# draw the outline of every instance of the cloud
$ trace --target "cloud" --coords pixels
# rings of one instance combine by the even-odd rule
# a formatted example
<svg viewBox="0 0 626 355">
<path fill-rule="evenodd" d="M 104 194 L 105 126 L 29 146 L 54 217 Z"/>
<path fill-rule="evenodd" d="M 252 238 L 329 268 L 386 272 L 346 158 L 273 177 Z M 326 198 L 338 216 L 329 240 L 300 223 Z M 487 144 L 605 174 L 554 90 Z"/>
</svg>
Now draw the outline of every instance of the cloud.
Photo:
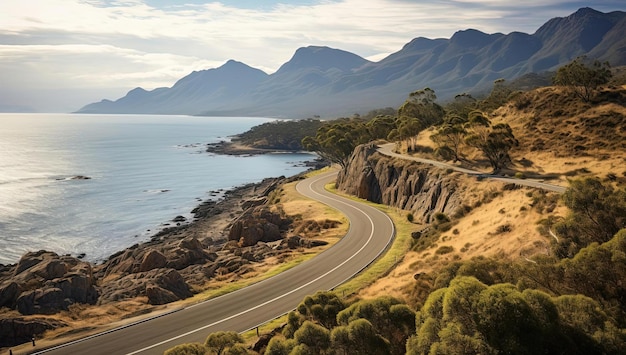
<svg viewBox="0 0 626 355">
<path fill-rule="evenodd" d="M 377 60 L 399 49 L 413 38 L 420 36 L 432 38 L 449 37 L 458 30 L 474 28 L 488 33 L 518 31 L 531 33 L 553 16 L 566 16 L 584 5 L 576 2 L 531 0 L 520 4 L 493 0 L 447 0 L 431 1 L 387 0 L 364 0 L 273 2 L 269 5 L 244 7 L 237 1 L 222 2 L 139 0 L 23 0 L 0 2 L 0 76 L 13 78 L 10 85 L 25 92 L 32 88 L 64 86 L 68 88 L 123 88 L 127 90 L 140 85 L 148 89 L 170 85 L 191 71 L 216 67 L 231 58 L 271 73 L 290 58 L 298 47 L 310 45 L 326 45 Z M 623 7 L 618 1 L 595 1 L 594 8 L 607 11 Z"/>
</svg>

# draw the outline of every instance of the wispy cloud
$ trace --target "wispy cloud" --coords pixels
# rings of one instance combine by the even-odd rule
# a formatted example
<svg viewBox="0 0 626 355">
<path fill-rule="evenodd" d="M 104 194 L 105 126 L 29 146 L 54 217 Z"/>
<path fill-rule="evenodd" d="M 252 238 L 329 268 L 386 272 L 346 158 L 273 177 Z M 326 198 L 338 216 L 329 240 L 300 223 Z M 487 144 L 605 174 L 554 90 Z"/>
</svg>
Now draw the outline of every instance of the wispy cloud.
<svg viewBox="0 0 626 355">
<path fill-rule="evenodd" d="M 61 86 L 68 88 L 106 88 L 111 92 L 121 92 L 139 85 L 148 89 L 162 86 L 170 86 L 179 78 L 192 71 L 219 66 L 229 59 L 235 59 L 270 73 L 286 62 L 297 48 L 308 45 L 325 45 L 350 51 L 368 58 L 377 59 L 396 51 L 413 38 L 420 36 L 432 38 L 449 37 L 457 30 L 473 28 L 486 32 L 534 31 L 547 20 L 556 16 L 566 16 L 580 7 L 591 5 L 602 12 L 626 7 L 616 0 L 598 1 L 588 5 L 579 2 L 530 0 L 519 4 L 493 0 L 462 0 L 416 1 L 402 0 L 278 1 L 265 6 L 236 6 L 236 1 L 221 2 L 138 0 L 22 0 L 0 2 L 0 76 L 9 79 L 11 89 L 24 93 L 23 97 L 26 102 L 29 91 Z M 86 102 L 75 102 L 76 108 Z"/>
</svg>

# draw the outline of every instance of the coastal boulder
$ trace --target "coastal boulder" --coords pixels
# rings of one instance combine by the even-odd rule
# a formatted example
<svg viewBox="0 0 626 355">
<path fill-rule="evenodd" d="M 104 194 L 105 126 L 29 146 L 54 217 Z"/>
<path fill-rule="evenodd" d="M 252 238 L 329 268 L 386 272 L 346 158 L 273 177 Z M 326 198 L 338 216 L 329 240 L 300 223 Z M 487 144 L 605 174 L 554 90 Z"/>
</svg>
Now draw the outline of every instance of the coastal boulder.
<svg viewBox="0 0 626 355">
<path fill-rule="evenodd" d="M 70 256 L 60 256 L 55 253 L 46 251 L 28 252 L 20 260 L 13 271 L 10 279 L 4 281 L 0 287 L 0 306 L 16 309 L 23 314 L 54 314 L 61 310 L 67 310 L 69 305 L 76 303 L 94 304 L 99 296 L 90 264 Z"/>
<path fill-rule="evenodd" d="M 263 205 L 267 203 L 267 197 L 263 196 L 247 200 L 243 202 L 242 203 L 242 207 L 244 210 L 250 208 L 259 206 Z"/>
<path fill-rule="evenodd" d="M 22 293 L 17 300 L 17 309 L 20 313 L 25 315 L 40 314 L 53 314 L 61 310 L 66 310 L 71 303 L 71 301 L 63 297 L 63 289 L 52 287 L 45 288 L 40 288 Z"/>
<path fill-rule="evenodd" d="M 167 261 L 165 267 L 181 270 L 191 265 L 199 264 L 203 264 L 209 261 L 214 261 L 216 257 L 214 254 L 207 252 L 201 242 L 196 237 L 189 237 L 184 239 L 183 239 L 174 247 L 167 251 L 165 255 Z"/>
<path fill-rule="evenodd" d="M 192 295 L 191 290 L 178 271 L 173 269 L 161 268 L 148 271 L 130 274 L 115 280 L 110 281 L 102 286 L 101 295 L 98 302 L 101 304 L 144 296 L 148 297 L 148 302 L 152 304 L 163 304 L 161 302 L 165 300 L 173 301 L 187 298 Z M 164 291 L 156 289 L 159 288 L 170 292 L 166 294 Z"/>
<path fill-rule="evenodd" d="M 0 347 L 7 347 L 19 345 L 30 341 L 33 335 L 37 336 L 42 334 L 46 331 L 55 329 L 66 326 L 68 325 L 60 320 L 50 319 L 35 319 L 31 318 L 27 319 L 19 317 L 20 318 L 0 319 Z"/>
<path fill-rule="evenodd" d="M 61 289 L 63 292 L 63 298 L 71 300 L 72 303 L 77 303 L 95 304 L 98 298 L 99 294 L 94 284 L 94 281 L 90 273 L 90 269 L 83 272 L 79 270 L 66 275 L 62 278 L 54 280 L 48 285 Z"/>
<path fill-rule="evenodd" d="M 148 303 L 154 305 L 161 305 L 173 302 L 179 300 L 180 298 L 176 296 L 173 292 L 154 284 L 150 284 L 146 286 L 146 295 L 148 298 Z"/>
<path fill-rule="evenodd" d="M 109 257 L 109 259 L 104 264 L 97 266 L 97 274 L 104 279 L 112 276 L 125 275 L 131 273 L 138 272 L 142 261 L 145 249 L 139 248 L 139 243 L 132 246 Z"/>
<path fill-rule="evenodd" d="M 311 248 L 328 245 L 328 242 L 321 240 L 312 239 L 306 238 L 301 237 L 296 235 L 297 236 L 291 236 L 287 238 L 283 241 L 283 245 L 290 249 L 307 248 Z"/>
<path fill-rule="evenodd" d="M 21 258 L 17 265 L 14 275 L 18 276 L 25 273 L 29 275 L 23 275 L 23 279 L 27 279 L 31 276 L 36 276 L 42 279 L 48 280 L 61 277 L 68 271 L 68 265 L 55 253 L 42 250 L 37 252 L 28 252 Z"/>
<path fill-rule="evenodd" d="M 144 256 L 138 271 L 147 271 L 158 268 L 162 268 L 166 266 L 167 262 L 166 258 L 163 254 L 158 251 L 154 250 L 149 250 Z"/>
<path fill-rule="evenodd" d="M 18 310 L 21 314 L 54 314 L 62 310 L 67 310 L 71 304 L 78 303 L 95 304 L 99 295 L 90 278 L 84 274 L 76 273 L 64 277 L 53 280 L 36 289 L 24 292 L 20 294 L 15 303 Z"/>
<path fill-rule="evenodd" d="M 260 242 L 271 242 L 279 240 L 283 238 L 283 232 L 287 230 L 291 224 L 292 220 L 286 216 L 280 211 L 276 212 L 272 211 L 268 208 L 262 206 L 248 210 L 237 220 L 233 224 L 229 232 L 229 240 L 237 241 L 240 247 L 245 247 L 252 246 Z"/>
<path fill-rule="evenodd" d="M 21 292 L 20 286 L 16 282 L 12 281 L 8 281 L 0 285 L 0 307 L 5 307 L 12 308 Z"/>
</svg>

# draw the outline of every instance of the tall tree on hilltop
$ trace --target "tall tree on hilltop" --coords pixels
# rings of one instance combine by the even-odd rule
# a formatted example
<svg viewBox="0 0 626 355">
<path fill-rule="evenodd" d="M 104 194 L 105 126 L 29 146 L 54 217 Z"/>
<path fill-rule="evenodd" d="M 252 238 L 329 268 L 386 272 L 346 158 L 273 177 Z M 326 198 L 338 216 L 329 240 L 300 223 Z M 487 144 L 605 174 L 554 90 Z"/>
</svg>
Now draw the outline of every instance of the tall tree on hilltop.
<svg viewBox="0 0 626 355">
<path fill-rule="evenodd" d="M 505 167 L 512 161 L 509 154 L 511 149 L 519 144 L 517 140 L 514 136 L 511 128 L 508 124 L 502 123 L 493 125 L 489 125 L 489 121 L 486 116 L 475 112 L 470 119 L 471 128 L 471 132 L 466 139 L 467 144 L 481 151 L 488 160 L 495 174 Z"/>
<path fill-rule="evenodd" d="M 453 115 L 445 118 L 443 123 L 439 126 L 437 128 L 436 132 L 430 136 L 431 140 L 436 143 L 438 147 L 436 151 L 438 155 L 446 159 L 456 162 L 461 159 L 461 148 L 464 143 L 467 132 L 465 126 L 467 123 L 467 119 L 457 115 Z"/>
<path fill-rule="evenodd" d="M 309 151 L 313 151 L 332 163 L 339 164 L 343 169 L 347 164 L 348 160 L 355 147 L 360 144 L 366 143 L 371 139 L 367 128 L 361 119 L 341 119 L 324 124 L 318 129 L 315 137 L 308 136 L 302 139 L 302 146 Z"/>
<path fill-rule="evenodd" d="M 487 112 L 491 112 L 496 109 L 505 104 L 508 100 L 510 96 L 513 91 L 509 85 L 507 84 L 505 79 L 501 78 L 494 81 L 493 87 L 491 92 L 488 97 L 479 103 L 478 105 L 480 109 Z"/>
<path fill-rule="evenodd" d="M 464 118 L 468 117 L 471 111 L 477 110 L 478 102 L 471 94 L 467 93 L 463 93 L 461 94 L 457 94 L 452 101 L 448 102 L 445 106 L 446 116 L 459 116 Z"/>
<path fill-rule="evenodd" d="M 572 90 L 575 94 L 586 102 L 590 101 L 599 86 L 608 83 L 612 76 L 609 63 L 607 62 L 602 63 L 598 60 L 590 61 L 584 56 L 580 56 L 570 63 L 559 68 L 553 80 L 555 85 L 564 86 Z"/>
<path fill-rule="evenodd" d="M 437 97 L 434 90 L 429 87 L 424 89 L 410 93 L 408 98 L 398 110 L 397 128 L 395 132 L 395 138 L 403 140 L 408 140 L 410 145 L 411 150 L 415 148 L 415 137 L 423 130 L 433 125 L 441 123 L 445 113 L 444 109 L 436 103 Z"/>
</svg>

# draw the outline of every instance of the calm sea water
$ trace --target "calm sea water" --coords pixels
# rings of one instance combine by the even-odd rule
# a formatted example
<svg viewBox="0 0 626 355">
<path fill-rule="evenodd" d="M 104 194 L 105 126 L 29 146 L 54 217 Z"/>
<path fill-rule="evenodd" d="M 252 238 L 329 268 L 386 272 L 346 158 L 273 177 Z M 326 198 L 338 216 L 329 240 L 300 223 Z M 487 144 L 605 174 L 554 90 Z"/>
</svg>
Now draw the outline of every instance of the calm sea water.
<svg viewBox="0 0 626 355">
<path fill-rule="evenodd" d="M 27 251 L 46 249 L 62 254 L 86 254 L 86 259 L 93 261 L 103 260 L 113 253 L 141 241 L 147 240 L 166 223 L 178 215 L 191 216 L 190 211 L 202 200 L 218 197 L 212 192 L 259 181 L 266 177 L 290 176 L 306 170 L 302 163 L 313 158 L 310 154 L 277 154 L 243 157 L 222 156 L 206 153 L 204 144 L 227 139 L 231 135 L 242 132 L 269 119 L 262 118 L 237 118 L 137 115 L 18 114 L 0 114 L 0 263 L 15 263 Z M 75 180 L 74 176 L 88 176 L 88 180 Z"/>
</svg>

